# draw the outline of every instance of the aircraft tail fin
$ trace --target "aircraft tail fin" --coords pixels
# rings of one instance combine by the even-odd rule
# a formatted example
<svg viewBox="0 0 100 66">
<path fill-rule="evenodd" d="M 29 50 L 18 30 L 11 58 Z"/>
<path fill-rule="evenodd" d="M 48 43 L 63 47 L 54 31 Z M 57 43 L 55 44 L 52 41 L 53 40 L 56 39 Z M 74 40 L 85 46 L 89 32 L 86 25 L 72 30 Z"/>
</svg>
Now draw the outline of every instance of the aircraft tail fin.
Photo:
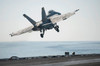
<svg viewBox="0 0 100 66">
<path fill-rule="evenodd" d="M 45 23 L 47 22 L 47 18 L 46 13 L 44 7 L 42 7 L 42 22 Z"/>
<path fill-rule="evenodd" d="M 29 23 L 30 21 L 35 27 L 36 25 L 36 21 L 35 21 L 25 14 L 22 15 L 27 19 L 28 19 Z"/>
</svg>

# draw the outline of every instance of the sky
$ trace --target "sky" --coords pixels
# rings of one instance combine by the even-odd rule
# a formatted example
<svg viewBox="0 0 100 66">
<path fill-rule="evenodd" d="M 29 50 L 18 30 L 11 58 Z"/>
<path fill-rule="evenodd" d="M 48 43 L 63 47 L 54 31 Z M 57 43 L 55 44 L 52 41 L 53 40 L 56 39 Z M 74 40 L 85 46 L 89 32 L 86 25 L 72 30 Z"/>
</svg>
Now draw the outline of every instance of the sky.
<svg viewBox="0 0 100 66">
<path fill-rule="evenodd" d="M 9 42 L 18 41 L 100 41 L 100 0 L 0 0 L 0 42 Z M 71 12 L 77 9 L 79 9 L 81 10 L 74 15 L 67 19 L 67 20 L 59 22 L 58 24 L 60 28 L 60 32 L 58 33 L 53 29 L 45 32 L 44 38 L 41 38 L 40 36 L 40 32 L 36 32 L 28 33 L 21 35 L 13 37 L 10 37 L 9 33 L 15 32 L 19 30 L 23 29 L 32 25 L 30 22 L 23 17 L 23 14 L 26 14 L 36 21 L 40 21 L 41 19 L 41 8 L 44 7 L 46 11 L 47 14 L 49 10 L 54 10 L 63 14 L 69 12 Z"/>
</svg>

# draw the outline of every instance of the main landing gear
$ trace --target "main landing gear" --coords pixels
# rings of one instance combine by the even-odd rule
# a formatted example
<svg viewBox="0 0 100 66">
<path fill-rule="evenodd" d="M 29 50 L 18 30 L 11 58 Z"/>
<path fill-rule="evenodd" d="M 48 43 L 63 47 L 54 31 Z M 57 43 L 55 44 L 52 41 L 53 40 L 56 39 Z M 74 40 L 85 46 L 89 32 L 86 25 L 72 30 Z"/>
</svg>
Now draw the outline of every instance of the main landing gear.
<svg viewBox="0 0 100 66">
<path fill-rule="evenodd" d="M 41 34 L 40 35 L 42 39 L 44 37 L 45 29 L 42 29 L 40 30 Z"/>
<path fill-rule="evenodd" d="M 53 28 L 58 32 L 59 32 L 59 26 L 58 25 Z"/>
<path fill-rule="evenodd" d="M 45 36 L 42 34 L 40 34 L 41 38 L 43 38 Z"/>
</svg>

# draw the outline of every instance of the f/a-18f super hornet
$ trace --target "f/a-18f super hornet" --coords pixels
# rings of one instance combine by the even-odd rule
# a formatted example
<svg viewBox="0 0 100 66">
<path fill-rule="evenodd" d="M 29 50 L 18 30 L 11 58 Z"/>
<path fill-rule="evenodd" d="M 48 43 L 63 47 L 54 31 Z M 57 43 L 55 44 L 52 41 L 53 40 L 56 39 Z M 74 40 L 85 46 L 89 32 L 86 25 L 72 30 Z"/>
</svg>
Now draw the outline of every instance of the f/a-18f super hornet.
<svg viewBox="0 0 100 66">
<path fill-rule="evenodd" d="M 48 11 L 48 15 L 47 16 L 44 8 L 43 6 L 42 9 L 42 13 L 41 11 L 42 16 L 42 20 L 37 22 L 35 21 L 31 18 L 25 14 L 22 15 L 33 25 L 17 32 L 9 34 L 11 35 L 11 38 L 13 36 L 22 34 L 27 32 L 36 31 L 40 31 L 40 35 L 43 39 L 45 31 L 48 30 L 53 29 L 54 28 L 58 33 L 59 31 L 59 25 L 58 27 L 57 22 L 64 20 L 65 20 L 76 13 L 78 10 L 79 12 L 79 9 L 75 10 L 75 11 L 64 14 L 62 14 L 53 10 Z"/>
</svg>

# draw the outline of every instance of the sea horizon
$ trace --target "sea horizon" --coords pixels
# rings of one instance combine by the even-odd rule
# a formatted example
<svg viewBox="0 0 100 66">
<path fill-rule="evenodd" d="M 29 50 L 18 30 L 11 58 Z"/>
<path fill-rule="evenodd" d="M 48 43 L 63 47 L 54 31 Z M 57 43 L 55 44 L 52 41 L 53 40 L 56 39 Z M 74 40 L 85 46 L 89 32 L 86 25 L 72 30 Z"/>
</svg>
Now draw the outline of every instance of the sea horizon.
<svg viewBox="0 0 100 66">
<path fill-rule="evenodd" d="M 64 55 L 65 52 L 70 52 L 71 55 L 73 51 L 74 52 L 77 54 L 100 54 L 100 41 L 18 41 L 16 42 L 0 42 L 0 59 L 3 58 L 10 58 L 12 56 L 25 57 L 29 57 L 42 56 L 57 55 Z"/>
</svg>

